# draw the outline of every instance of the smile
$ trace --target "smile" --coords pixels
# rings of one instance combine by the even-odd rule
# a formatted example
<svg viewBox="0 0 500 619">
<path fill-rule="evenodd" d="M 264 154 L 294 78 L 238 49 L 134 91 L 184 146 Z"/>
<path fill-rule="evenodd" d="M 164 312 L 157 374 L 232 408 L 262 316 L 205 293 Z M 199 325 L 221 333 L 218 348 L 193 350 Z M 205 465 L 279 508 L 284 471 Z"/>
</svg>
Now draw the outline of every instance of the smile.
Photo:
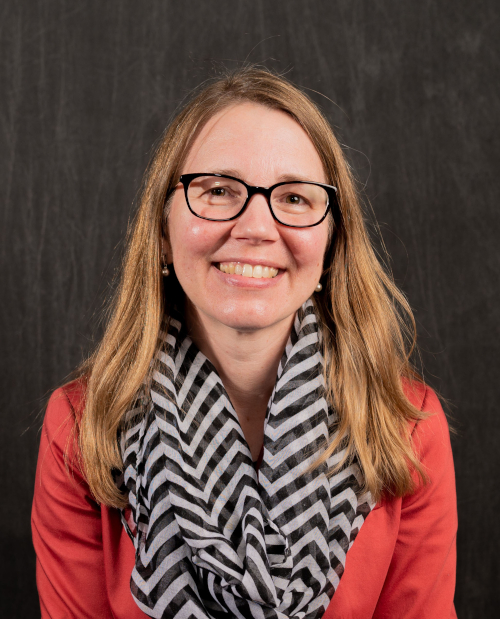
<svg viewBox="0 0 500 619">
<path fill-rule="evenodd" d="M 250 278 L 273 278 L 277 276 L 278 272 L 277 268 L 261 265 L 251 265 L 246 263 L 234 262 L 225 262 L 223 263 L 217 263 L 215 266 L 221 271 L 228 274 L 234 274 Z"/>
</svg>

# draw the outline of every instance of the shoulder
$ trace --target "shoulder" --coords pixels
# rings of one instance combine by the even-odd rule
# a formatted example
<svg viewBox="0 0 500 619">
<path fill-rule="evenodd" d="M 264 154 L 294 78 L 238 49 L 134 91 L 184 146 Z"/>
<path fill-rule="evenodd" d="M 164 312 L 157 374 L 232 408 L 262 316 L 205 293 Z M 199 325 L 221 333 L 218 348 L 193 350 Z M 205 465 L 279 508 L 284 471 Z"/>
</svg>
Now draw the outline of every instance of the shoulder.
<svg viewBox="0 0 500 619">
<path fill-rule="evenodd" d="M 412 423 L 410 427 L 412 446 L 419 460 L 428 479 L 424 485 L 415 477 L 417 487 L 415 493 L 403 499 L 403 508 L 417 501 L 425 496 L 435 498 L 439 495 L 442 500 L 455 501 L 455 480 L 453 459 L 448 422 L 439 399 L 434 391 L 429 387 L 420 383 L 414 383 L 410 385 L 405 385 L 405 392 L 410 402 L 425 414 L 423 418 Z"/>
<path fill-rule="evenodd" d="M 58 459 L 62 457 L 70 456 L 70 460 L 79 460 L 77 434 L 84 405 L 85 393 L 85 382 L 81 380 L 75 380 L 55 390 L 52 394 L 47 405 L 42 431 L 43 437 L 53 455 Z"/>
<path fill-rule="evenodd" d="M 85 397 L 86 385 L 84 379 L 77 379 L 55 390 L 52 394 L 47 405 L 46 413 L 44 423 L 51 425 L 65 423 L 71 416 L 71 423 L 78 423 L 80 420 L 85 401 Z"/>
<path fill-rule="evenodd" d="M 425 415 L 422 419 L 415 421 L 410 424 L 410 430 L 413 442 L 417 441 L 421 446 L 429 441 L 449 445 L 449 429 L 447 420 L 441 404 L 438 397 L 432 388 L 420 382 L 415 382 L 409 383 L 408 381 L 404 383 L 404 392 L 410 403 Z M 418 443 L 413 446 L 418 449 Z"/>
</svg>

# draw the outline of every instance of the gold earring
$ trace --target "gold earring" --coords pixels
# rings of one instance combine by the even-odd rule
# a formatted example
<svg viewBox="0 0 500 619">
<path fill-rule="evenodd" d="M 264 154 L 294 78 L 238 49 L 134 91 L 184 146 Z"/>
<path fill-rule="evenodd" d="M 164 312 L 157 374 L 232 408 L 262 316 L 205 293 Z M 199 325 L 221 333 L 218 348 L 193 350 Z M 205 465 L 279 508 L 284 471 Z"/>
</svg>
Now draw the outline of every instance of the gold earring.
<svg viewBox="0 0 500 619">
<path fill-rule="evenodd" d="M 320 292 L 322 289 L 322 285 L 323 284 L 319 283 L 316 285 L 315 292 Z"/>
<path fill-rule="evenodd" d="M 166 263 L 166 261 L 165 256 L 162 256 L 162 267 L 161 272 L 164 277 L 165 277 L 169 276 L 170 272 Z"/>
</svg>

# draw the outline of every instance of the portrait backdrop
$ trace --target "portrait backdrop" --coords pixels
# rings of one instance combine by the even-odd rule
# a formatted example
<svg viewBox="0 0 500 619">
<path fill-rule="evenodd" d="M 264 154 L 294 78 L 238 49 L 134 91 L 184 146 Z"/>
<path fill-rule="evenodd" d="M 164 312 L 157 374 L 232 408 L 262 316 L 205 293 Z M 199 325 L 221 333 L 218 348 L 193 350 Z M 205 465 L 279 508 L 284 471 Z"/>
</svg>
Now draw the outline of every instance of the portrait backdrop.
<svg viewBox="0 0 500 619">
<path fill-rule="evenodd" d="M 283 73 L 312 96 L 334 125 L 363 192 L 371 234 L 377 236 L 372 209 L 391 258 L 389 265 L 415 311 L 425 380 L 449 401 L 458 492 L 459 526 L 456 607 L 460 619 L 495 618 L 500 607 L 498 475 L 500 471 L 499 359 L 500 337 L 499 272 L 499 56 L 498 51 L 500 11 L 497 0 L 454 1 L 414 0 L 116 0 L 75 2 L 60 0 L 8 0 L 0 10 L 0 66 L 1 334 L 1 512 L 0 615 L 9 619 L 39 617 L 30 529 L 30 511 L 43 408 L 48 394 L 68 377 L 100 334 L 102 312 L 122 255 L 124 234 L 133 215 L 141 179 L 156 140 L 179 105 L 199 82 L 249 61 Z"/>
</svg>

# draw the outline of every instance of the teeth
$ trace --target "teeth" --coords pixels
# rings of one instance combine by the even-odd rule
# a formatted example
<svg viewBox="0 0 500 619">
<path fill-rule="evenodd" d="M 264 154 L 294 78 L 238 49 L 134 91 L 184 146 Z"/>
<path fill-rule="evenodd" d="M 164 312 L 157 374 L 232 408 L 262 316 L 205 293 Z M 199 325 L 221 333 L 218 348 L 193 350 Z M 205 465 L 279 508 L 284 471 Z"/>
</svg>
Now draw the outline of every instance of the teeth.
<svg viewBox="0 0 500 619">
<path fill-rule="evenodd" d="M 243 277 L 264 278 L 274 278 L 278 273 L 278 269 L 271 267 L 259 265 L 253 266 L 249 264 L 244 264 L 237 262 L 230 262 L 226 263 L 219 263 L 218 267 L 220 271 L 229 274 L 233 274 L 242 275 Z"/>
<path fill-rule="evenodd" d="M 252 277 L 253 271 L 253 270 L 252 266 L 248 264 L 244 264 L 243 269 L 242 276 L 247 277 Z"/>
<path fill-rule="evenodd" d="M 257 278 L 261 278 L 263 269 L 262 268 L 260 265 L 256 265 L 253 269 L 252 277 Z"/>
</svg>

